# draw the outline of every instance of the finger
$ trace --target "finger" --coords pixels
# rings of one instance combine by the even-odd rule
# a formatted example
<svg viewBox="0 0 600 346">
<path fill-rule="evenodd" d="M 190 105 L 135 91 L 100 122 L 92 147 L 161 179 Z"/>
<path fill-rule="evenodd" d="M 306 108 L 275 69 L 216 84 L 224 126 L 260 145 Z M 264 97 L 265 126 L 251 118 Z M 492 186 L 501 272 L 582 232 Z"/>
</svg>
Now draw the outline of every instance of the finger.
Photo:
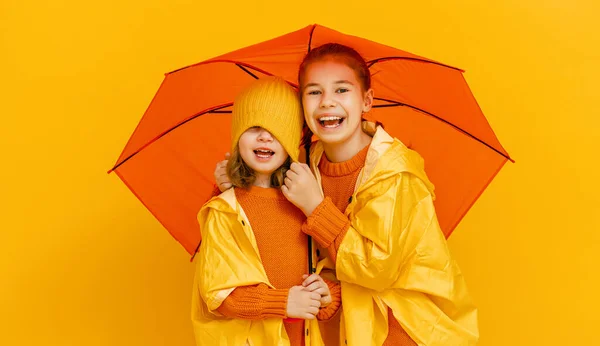
<svg viewBox="0 0 600 346">
<path fill-rule="evenodd" d="M 320 299 L 318 300 L 310 300 L 309 305 L 309 307 L 314 307 L 319 308 L 321 305 L 321 301 Z"/>
<path fill-rule="evenodd" d="M 313 291 L 313 292 L 320 294 L 322 298 L 320 299 L 323 299 L 323 297 L 329 296 L 330 293 L 326 287 L 321 287 Z"/>
<path fill-rule="evenodd" d="M 225 155 L 225 159 L 228 160 L 230 158 L 230 154 L 228 151 Z"/>
<path fill-rule="evenodd" d="M 310 275 L 305 279 L 305 281 L 307 284 L 307 285 L 313 282 L 321 280 L 321 278 L 319 274 L 314 273 Z"/>
<path fill-rule="evenodd" d="M 328 293 L 330 292 L 326 292 L 326 293 L 321 295 L 321 297 L 320 301 L 323 302 L 331 302 L 332 300 L 332 296 Z"/>
<path fill-rule="evenodd" d="M 319 307 L 310 307 L 306 310 L 311 314 L 312 314 L 316 316 L 317 315 L 319 311 Z"/>
<path fill-rule="evenodd" d="M 311 292 L 309 298 L 312 300 L 320 302 L 321 296 L 319 293 Z"/>
<path fill-rule="evenodd" d="M 218 164 L 219 167 L 224 169 L 225 168 L 226 168 L 228 164 L 228 160 L 222 160 L 224 161 L 220 161 Z"/>
<path fill-rule="evenodd" d="M 281 190 L 284 195 L 285 198 L 289 200 L 289 190 L 287 186 L 286 185 L 282 185 L 284 186 L 281 186 Z"/>
<path fill-rule="evenodd" d="M 291 170 L 287 170 L 286 172 L 286 176 L 292 178 L 290 179 L 294 179 L 298 177 L 299 176 L 298 173 Z"/>
<path fill-rule="evenodd" d="M 219 175 L 216 180 L 218 185 L 224 184 L 226 183 L 230 183 L 230 181 L 227 175 L 225 174 L 221 175 Z"/>
<path fill-rule="evenodd" d="M 304 164 L 306 163 L 301 163 L 300 165 L 301 167 L 304 171 L 312 174 L 312 172 L 309 166 L 310 165 Z"/>
<path fill-rule="evenodd" d="M 303 277 L 303 280 L 307 278 L 309 275 L 307 274 L 303 274 L 302 279 Z"/>
<path fill-rule="evenodd" d="M 320 280 L 320 276 L 317 274 L 311 274 L 310 276 L 303 281 L 302 286 L 306 286 L 305 287 L 316 281 Z"/>
<path fill-rule="evenodd" d="M 290 165 L 290 170 L 297 174 L 301 174 L 304 170 L 301 165 L 300 163 L 294 162 Z"/>
<path fill-rule="evenodd" d="M 284 179 L 284 183 L 288 188 L 291 187 L 292 183 L 293 183 L 291 179 L 289 177 L 285 177 Z"/>
<path fill-rule="evenodd" d="M 321 282 L 319 281 L 317 281 L 310 284 L 311 285 L 306 286 L 306 290 L 312 292 L 320 288 L 323 288 L 323 286 Z"/>
</svg>

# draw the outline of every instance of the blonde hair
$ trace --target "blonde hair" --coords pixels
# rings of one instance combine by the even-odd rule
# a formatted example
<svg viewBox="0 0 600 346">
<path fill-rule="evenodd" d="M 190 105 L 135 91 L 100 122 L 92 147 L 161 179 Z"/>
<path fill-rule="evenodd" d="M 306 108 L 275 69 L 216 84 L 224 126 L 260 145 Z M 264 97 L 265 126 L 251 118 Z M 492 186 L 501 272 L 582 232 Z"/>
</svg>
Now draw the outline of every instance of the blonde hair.
<svg viewBox="0 0 600 346">
<path fill-rule="evenodd" d="M 239 146 L 235 146 L 233 149 L 226 168 L 227 174 L 233 186 L 243 188 L 248 188 L 255 182 L 256 178 L 255 171 L 244 162 L 239 150 Z M 270 181 L 271 187 L 283 187 L 285 175 L 291 164 L 291 159 L 289 155 L 285 162 L 271 174 Z"/>
</svg>

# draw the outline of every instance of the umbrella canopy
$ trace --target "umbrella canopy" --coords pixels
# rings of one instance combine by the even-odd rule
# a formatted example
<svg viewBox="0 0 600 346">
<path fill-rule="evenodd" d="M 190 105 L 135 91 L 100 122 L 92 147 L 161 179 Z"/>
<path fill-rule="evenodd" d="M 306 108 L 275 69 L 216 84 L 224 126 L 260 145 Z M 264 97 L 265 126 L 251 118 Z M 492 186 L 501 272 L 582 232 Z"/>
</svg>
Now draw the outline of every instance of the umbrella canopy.
<svg viewBox="0 0 600 346">
<path fill-rule="evenodd" d="M 394 48 L 354 36 L 346 35 L 319 25 L 312 25 L 300 30 L 168 73 L 116 163 L 112 169 L 172 235 L 192 255 L 201 239 L 196 214 L 213 192 L 213 172 L 216 164 L 230 148 L 231 108 L 235 96 L 253 80 L 268 75 L 278 75 L 296 86 L 298 68 L 305 54 L 311 49 L 330 42 L 340 43 L 354 48 L 365 58 L 371 71 L 375 100 L 373 109 L 368 116 L 383 123 L 387 132 L 424 156 L 426 172 L 437 188 L 435 205 L 440 225 L 446 236 L 450 234 L 501 168 L 510 158 L 498 140 L 478 105 L 463 76 L 462 70 Z"/>
</svg>

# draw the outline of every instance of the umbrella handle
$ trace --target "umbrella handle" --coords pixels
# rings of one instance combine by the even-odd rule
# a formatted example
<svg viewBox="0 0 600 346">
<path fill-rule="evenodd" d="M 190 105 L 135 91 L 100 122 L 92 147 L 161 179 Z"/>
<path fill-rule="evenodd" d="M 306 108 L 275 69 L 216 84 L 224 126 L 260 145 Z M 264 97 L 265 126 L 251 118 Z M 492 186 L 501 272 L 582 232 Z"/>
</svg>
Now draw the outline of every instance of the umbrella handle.
<svg viewBox="0 0 600 346">
<path fill-rule="evenodd" d="M 310 236 L 308 236 L 308 262 L 309 274 L 315 273 L 316 272 L 316 268 L 314 268 L 313 263 L 313 246 L 312 237 Z"/>
<path fill-rule="evenodd" d="M 312 237 L 308 235 L 308 261 L 309 275 L 314 273 L 316 272 L 316 268 L 314 268 L 313 263 L 313 246 Z M 306 163 L 309 167 L 310 169 L 310 148 L 311 144 L 309 140 L 304 146 L 306 158 Z"/>
</svg>

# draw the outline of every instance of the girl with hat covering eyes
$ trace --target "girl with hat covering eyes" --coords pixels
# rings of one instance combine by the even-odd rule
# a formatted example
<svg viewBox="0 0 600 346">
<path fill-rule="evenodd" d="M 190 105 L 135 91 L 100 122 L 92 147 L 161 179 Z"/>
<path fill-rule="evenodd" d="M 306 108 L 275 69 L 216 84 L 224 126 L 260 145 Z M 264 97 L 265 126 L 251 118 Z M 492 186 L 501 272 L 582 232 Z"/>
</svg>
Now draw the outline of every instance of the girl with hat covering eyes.
<svg viewBox="0 0 600 346">
<path fill-rule="evenodd" d="M 322 279 L 318 274 L 308 276 L 308 239 L 301 229 L 306 218 L 303 212 L 286 199 L 281 190 L 286 173 L 292 162 L 297 162 L 303 124 L 303 116 L 297 92 L 281 78 L 267 77 L 256 81 L 238 95 L 234 102 L 232 117 L 232 154 L 227 165 L 227 177 L 234 187 L 209 200 L 199 212 L 198 219 L 202 235 L 202 242 L 196 256 L 197 266 L 194 283 L 192 317 L 197 345 L 286 345 L 295 346 L 306 345 L 323 346 L 317 320 L 326 320 L 335 315 L 341 303 L 339 284 Z"/>
</svg>

